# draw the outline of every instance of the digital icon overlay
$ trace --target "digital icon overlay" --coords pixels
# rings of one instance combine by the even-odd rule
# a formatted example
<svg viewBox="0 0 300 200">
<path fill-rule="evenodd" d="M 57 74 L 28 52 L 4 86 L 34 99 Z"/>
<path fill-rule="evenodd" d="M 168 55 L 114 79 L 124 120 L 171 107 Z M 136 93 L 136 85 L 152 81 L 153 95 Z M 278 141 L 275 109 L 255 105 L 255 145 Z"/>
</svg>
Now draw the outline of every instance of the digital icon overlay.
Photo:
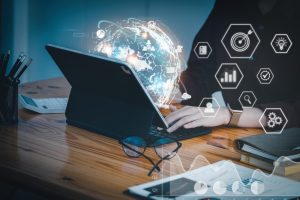
<svg viewBox="0 0 300 200">
<path fill-rule="evenodd" d="M 208 190 L 208 186 L 205 182 L 201 181 L 198 181 L 194 186 L 194 190 L 197 195 L 204 195 Z"/>
<path fill-rule="evenodd" d="M 238 86 L 242 80 L 244 76 L 239 67 L 236 63 L 222 63 L 219 68 L 215 75 L 215 77 L 219 84 L 222 89 L 237 89 Z"/>
<path fill-rule="evenodd" d="M 208 97 L 204 97 L 206 98 L 203 98 L 199 105 L 199 110 L 203 117 L 215 117 L 217 114 L 220 108 L 220 106 L 218 102 L 215 98 Z"/>
<path fill-rule="evenodd" d="M 194 49 L 194 53 L 196 54 L 197 58 L 201 59 L 202 58 L 209 58 L 210 55 L 212 51 L 212 49 L 209 43 L 207 42 L 198 42 Z"/>
<path fill-rule="evenodd" d="M 100 30 L 97 30 L 96 34 L 99 39 L 103 39 L 104 38 L 106 34 L 104 30 L 102 29 L 98 29 Z"/>
<path fill-rule="evenodd" d="M 276 54 L 287 54 L 289 51 L 292 45 L 292 41 L 291 40 L 287 34 L 275 34 L 271 42 L 271 45 L 273 49 Z"/>
<path fill-rule="evenodd" d="M 215 194 L 220 195 L 224 195 L 226 193 L 227 189 L 225 182 L 221 181 L 216 181 L 213 185 L 213 190 Z"/>
<path fill-rule="evenodd" d="M 257 78 L 261 85 L 262 84 L 270 84 L 272 81 L 274 77 L 274 75 L 271 69 L 269 68 L 260 68 L 259 72 L 257 74 Z"/>
<path fill-rule="evenodd" d="M 252 25 L 250 24 L 230 24 L 225 33 L 221 41 L 230 58 L 251 58 L 260 43 L 260 40 Z"/>
<path fill-rule="evenodd" d="M 242 107 L 245 108 L 252 108 L 255 104 L 257 100 L 257 99 L 253 91 L 243 91 L 240 96 L 239 99 L 239 101 Z"/>
<path fill-rule="evenodd" d="M 261 125 L 266 134 L 281 134 L 286 125 L 288 121 L 288 120 L 285 115 L 281 108 L 266 108 L 261 117 L 260 118 L 259 122 Z M 264 124 L 264 118 L 266 119 L 265 124 L 264 126 L 263 122 Z"/>
</svg>

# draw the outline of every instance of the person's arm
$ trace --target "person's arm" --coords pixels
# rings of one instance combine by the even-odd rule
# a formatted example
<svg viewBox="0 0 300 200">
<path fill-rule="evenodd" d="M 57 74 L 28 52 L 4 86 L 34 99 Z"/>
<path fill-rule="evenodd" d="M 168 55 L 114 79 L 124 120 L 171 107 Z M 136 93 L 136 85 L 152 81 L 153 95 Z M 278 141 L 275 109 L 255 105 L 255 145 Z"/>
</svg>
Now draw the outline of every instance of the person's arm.
<svg viewBox="0 0 300 200">
<path fill-rule="evenodd" d="M 228 108 L 224 107 L 220 108 L 220 109 L 215 117 L 203 117 L 199 110 L 200 109 L 206 109 L 202 108 L 190 106 L 186 106 L 180 109 L 176 109 L 175 107 L 171 107 L 172 111 L 166 118 L 166 119 L 169 124 L 174 124 L 167 131 L 172 132 L 183 126 L 183 127 L 187 129 L 192 128 L 203 126 L 204 127 L 213 127 L 225 125 L 228 125 L 231 118 L 231 114 Z M 253 128 L 260 127 L 259 120 L 263 113 L 262 109 L 256 108 L 246 108 L 241 115 L 238 123 L 238 127 L 244 127 Z M 263 118 L 261 123 L 265 124 L 267 119 Z"/>
<path fill-rule="evenodd" d="M 231 114 L 228 108 L 224 107 L 220 109 L 215 117 L 203 117 L 199 110 L 200 109 L 206 109 L 201 107 L 186 106 L 180 109 L 176 109 L 173 105 L 171 108 L 172 112 L 165 118 L 169 124 L 174 124 L 167 131 L 172 132 L 183 126 L 185 128 L 193 128 L 201 126 L 206 127 L 213 127 L 225 125 L 228 125 L 231 117 Z M 237 127 L 259 128 L 262 126 L 259 122 L 265 108 L 281 108 L 288 120 L 286 128 L 293 127 L 300 127 L 300 120 L 299 116 L 300 110 L 300 101 L 299 99 L 291 101 L 282 101 L 278 102 L 259 105 L 255 108 L 245 108 L 242 113 L 238 122 Z M 261 122 L 265 127 L 267 118 L 264 115 Z"/>
</svg>

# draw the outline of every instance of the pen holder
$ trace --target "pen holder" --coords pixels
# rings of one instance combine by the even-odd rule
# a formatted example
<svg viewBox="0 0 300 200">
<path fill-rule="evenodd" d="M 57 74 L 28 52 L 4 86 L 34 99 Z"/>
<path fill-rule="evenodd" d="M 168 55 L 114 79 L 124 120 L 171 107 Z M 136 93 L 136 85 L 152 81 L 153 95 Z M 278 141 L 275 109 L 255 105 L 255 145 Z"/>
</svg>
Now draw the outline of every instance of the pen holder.
<svg viewBox="0 0 300 200">
<path fill-rule="evenodd" d="M 3 82 L 0 82 L 0 124 L 16 124 L 18 121 L 18 83 L 11 83 L 11 84 Z"/>
</svg>

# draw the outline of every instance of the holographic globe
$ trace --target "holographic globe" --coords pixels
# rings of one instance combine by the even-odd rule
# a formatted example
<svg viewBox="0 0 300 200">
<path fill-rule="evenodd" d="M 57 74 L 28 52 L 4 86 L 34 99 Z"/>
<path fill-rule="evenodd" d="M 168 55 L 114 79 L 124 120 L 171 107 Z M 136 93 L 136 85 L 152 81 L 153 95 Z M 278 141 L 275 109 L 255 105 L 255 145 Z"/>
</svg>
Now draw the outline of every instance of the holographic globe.
<svg viewBox="0 0 300 200">
<path fill-rule="evenodd" d="M 153 100 L 159 107 L 167 107 L 174 97 L 175 92 L 178 88 L 179 79 L 181 71 L 185 68 L 180 55 L 182 51 L 182 46 L 175 44 L 171 38 L 171 34 L 166 32 L 167 31 L 166 27 L 155 21 L 143 21 L 135 19 L 130 19 L 118 23 L 114 23 L 109 21 L 98 21 L 97 42 L 95 49 L 94 49 L 96 53 L 106 54 L 108 57 L 120 60 L 129 64 L 130 67 L 134 70 Z"/>
</svg>

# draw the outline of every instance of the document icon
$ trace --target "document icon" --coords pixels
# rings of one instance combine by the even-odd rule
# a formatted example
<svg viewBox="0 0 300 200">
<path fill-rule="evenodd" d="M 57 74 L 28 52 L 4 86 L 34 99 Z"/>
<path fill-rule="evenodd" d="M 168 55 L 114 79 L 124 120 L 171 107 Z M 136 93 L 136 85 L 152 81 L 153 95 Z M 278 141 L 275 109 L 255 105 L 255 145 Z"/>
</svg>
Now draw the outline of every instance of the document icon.
<svg viewBox="0 0 300 200">
<path fill-rule="evenodd" d="M 201 59 L 202 58 L 208 58 L 210 55 L 212 51 L 212 49 L 209 43 L 207 42 L 198 42 L 194 49 L 194 52 L 197 57 L 197 58 Z"/>
<path fill-rule="evenodd" d="M 206 45 L 202 45 L 200 46 L 199 47 L 199 54 L 202 55 L 207 55 L 207 46 Z"/>
</svg>

